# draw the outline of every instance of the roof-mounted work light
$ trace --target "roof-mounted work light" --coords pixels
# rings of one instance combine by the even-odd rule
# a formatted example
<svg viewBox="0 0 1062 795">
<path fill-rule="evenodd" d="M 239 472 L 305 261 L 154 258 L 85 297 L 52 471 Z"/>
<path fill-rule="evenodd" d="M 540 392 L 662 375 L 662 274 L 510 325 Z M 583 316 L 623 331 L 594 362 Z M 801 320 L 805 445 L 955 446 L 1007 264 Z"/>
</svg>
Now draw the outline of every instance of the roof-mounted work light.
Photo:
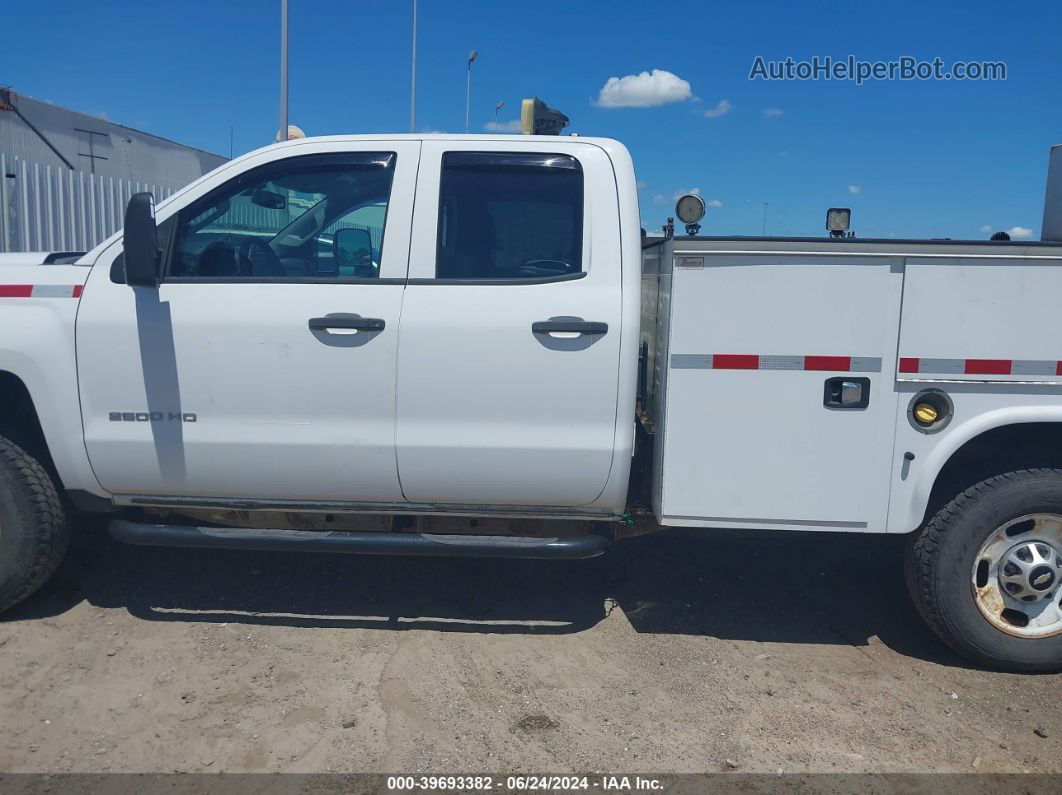
<svg viewBox="0 0 1062 795">
<path fill-rule="evenodd" d="M 676 203 L 676 214 L 685 225 L 687 234 L 691 236 L 696 235 L 700 229 L 699 221 L 704 217 L 706 210 L 705 202 L 699 195 L 691 193 L 681 196 Z"/>
<path fill-rule="evenodd" d="M 562 130 L 569 125 L 570 121 L 566 115 L 555 109 L 551 108 L 544 102 L 537 98 L 522 99 L 521 114 L 521 130 L 523 134 L 546 135 L 559 135 Z"/>
<path fill-rule="evenodd" d="M 831 237 L 845 237 L 850 226 L 851 212 L 851 208 L 829 208 L 827 212 L 826 223 L 826 227 L 829 232 Z"/>
</svg>

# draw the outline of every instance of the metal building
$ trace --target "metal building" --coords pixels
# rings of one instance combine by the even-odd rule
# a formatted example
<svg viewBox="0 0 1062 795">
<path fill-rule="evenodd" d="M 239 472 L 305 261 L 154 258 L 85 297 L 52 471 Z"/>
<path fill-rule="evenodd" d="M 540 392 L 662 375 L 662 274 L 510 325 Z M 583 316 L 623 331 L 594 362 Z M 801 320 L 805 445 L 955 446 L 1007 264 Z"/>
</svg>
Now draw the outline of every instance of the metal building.
<svg viewBox="0 0 1062 795">
<path fill-rule="evenodd" d="M 0 251 L 88 250 L 120 227 L 125 204 L 132 193 L 149 189 L 159 200 L 225 162 L 226 158 L 95 117 L 18 95 L 9 89 L 0 89 L 0 218 Z"/>
</svg>

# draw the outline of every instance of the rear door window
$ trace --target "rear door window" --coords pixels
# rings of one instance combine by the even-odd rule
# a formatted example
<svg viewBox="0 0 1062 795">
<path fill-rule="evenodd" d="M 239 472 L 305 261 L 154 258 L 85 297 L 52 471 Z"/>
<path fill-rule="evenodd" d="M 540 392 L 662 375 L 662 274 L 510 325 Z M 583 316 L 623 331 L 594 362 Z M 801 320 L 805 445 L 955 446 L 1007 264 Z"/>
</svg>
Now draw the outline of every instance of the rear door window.
<svg viewBox="0 0 1062 795">
<path fill-rule="evenodd" d="M 436 267 L 437 280 L 484 281 L 548 280 L 574 277 L 582 274 L 583 204 L 583 174 L 579 162 L 571 156 L 555 154 L 448 152 L 443 155 Z"/>
</svg>

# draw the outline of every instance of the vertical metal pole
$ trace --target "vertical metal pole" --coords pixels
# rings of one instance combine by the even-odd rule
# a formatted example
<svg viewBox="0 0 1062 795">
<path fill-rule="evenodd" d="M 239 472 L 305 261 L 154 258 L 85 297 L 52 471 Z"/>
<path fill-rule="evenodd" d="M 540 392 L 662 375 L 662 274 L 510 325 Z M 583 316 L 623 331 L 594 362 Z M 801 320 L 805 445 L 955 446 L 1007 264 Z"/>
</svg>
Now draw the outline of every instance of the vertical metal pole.
<svg viewBox="0 0 1062 795">
<path fill-rule="evenodd" d="M 470 132 L 470 97 L 471 75 L 471 69 L 472 59 L 470 58 L 467 65 L 466 99 L 466 134 Z"/>
<path fill-rule="evenodd" d="M 412 37 L 411 80 L 410 132 L 415 133 L 416 93 L 416 64 L 417 42 L 417 0 L 413 0 Z"/>
<path fill-rule="evenodd" d="M 6 156 L 0 152 L 0 251 L 7 252 L 11 250 L 8 236 L 9 214 L 9 205 L 7 185 L 7 171 Z"/>
<path fill-rule="evenodd" d="M 767 211 L 768 213 L 769 202 L 765 202 L 763 206 L 764 208 L 763 219 L 762 232 L 762 236 L 766 237 L 767 221 Z"/>
<path fill-rule="evenodd" d="M 281 142 L 287 140 L 288 134 L 288 0 L 281 0 L 281 37 L 280 60 L 280 125 L 279 134 Z"/>
</svg>

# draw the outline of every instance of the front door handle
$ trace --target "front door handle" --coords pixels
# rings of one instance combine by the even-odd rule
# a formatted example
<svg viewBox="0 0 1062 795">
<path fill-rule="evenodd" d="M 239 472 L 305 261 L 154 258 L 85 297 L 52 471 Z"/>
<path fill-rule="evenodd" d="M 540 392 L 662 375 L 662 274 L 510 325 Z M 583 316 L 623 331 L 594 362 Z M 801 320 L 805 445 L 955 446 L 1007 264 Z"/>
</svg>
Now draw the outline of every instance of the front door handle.
<svg viewBox="0 0 1062 795">
<path fill-rule="evenodd" d="M 563 333 L 592 334 L 604 335 L 608 330 L 608 324 L 603 322 L 558 320 L 538 321 L 532 323 L 532 332 L 536 334 Z"/>
<path fill-rule="evenodd" d="M 308 323 L 310 330 L 319 331 L 326 331 L 330 329 L 342 329 L 362 331 L 382 331 L 385 327 L 385 320 L 378 318 L 346 317 L 339 316 L 331 317 L 325 317 L 311 318 Z"/>
</svg>

